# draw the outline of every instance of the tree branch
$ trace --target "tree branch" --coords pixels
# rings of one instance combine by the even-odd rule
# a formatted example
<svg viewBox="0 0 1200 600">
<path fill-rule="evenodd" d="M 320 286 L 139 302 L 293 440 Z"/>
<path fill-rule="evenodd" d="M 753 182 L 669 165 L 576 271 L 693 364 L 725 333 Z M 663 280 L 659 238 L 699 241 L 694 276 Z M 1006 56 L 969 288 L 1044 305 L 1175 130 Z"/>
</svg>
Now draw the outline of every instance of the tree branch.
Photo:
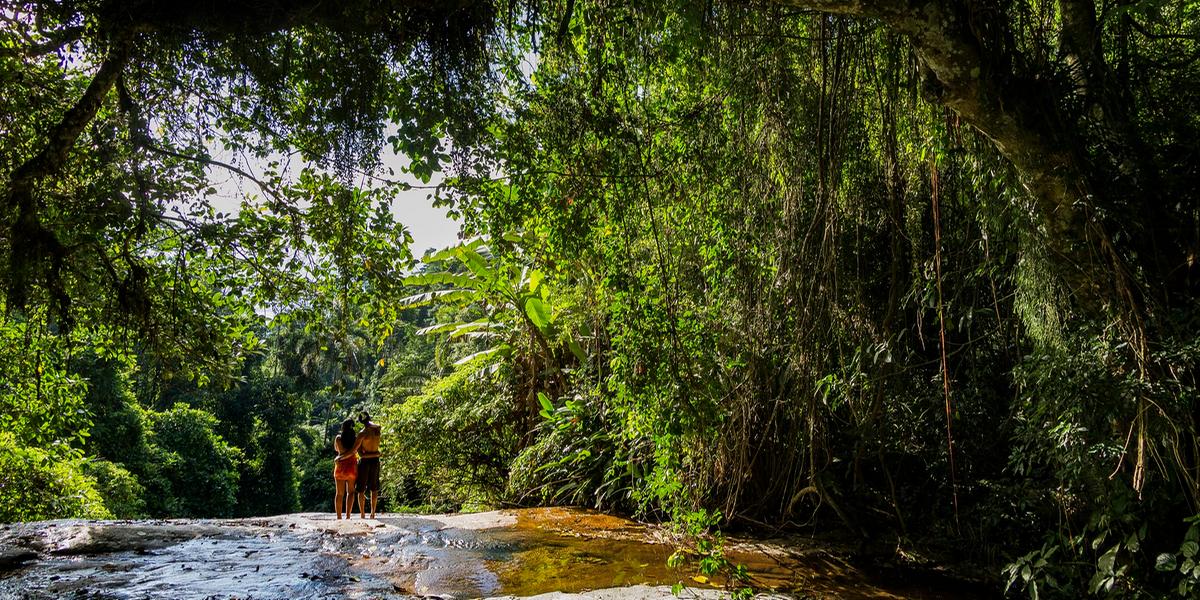
<svg viewBox="0 0 1200 600">
<path fill-rule="evenodd" d="M 13 205 L 17 194 L 30 189 L 38 180 L 58 172 L 66 161 L 66 157 L 85 127 L 95 116 L 105 97 L 115 84 L 121 72 L 128 61 L 132 47 L 132 39 L 126 38 L 114 41 L 109 54 L 79 100 L 64 115 L 60 122 L 50 130 L 46 144 L 39 153 L 14 170 L 10 179 L 10 191 L 7 204 Z"/>
<path fill-rule="evenodd" d="M 43 41 L 36 41 L 31 37 L 23 32 L 20 34 L 27 44 L 24 48 L 8 48 L 0 49 L 0 55 L 19 57 L 34 58 L 56 51 L 68 44 L 81 40 L 86 30 L 82 25 L 74 27 L 69 27 L 53 32 L 40 32 L 47 38 Z M 24 24 L 17 24 L 18 27 L 24 27 Z M 13 22 L 13 20 L 5 19 L 6 21 Z"/>
<path fill-rule="evenodd" d="M 114 38 L 108 55 L 81 97 L 48 133 L 46 143 L 40 151 L 12 172 L 3 203 L 5 226 L 9 230 L 10 258 L 7 295 L 9 308 L 23 308 L 26 302 L 31 272 L 38 263 L 50 260 L 47 285 L 60 313 L 65 317 L 70 298 L 62 288 L 59 274 L 66 251 L 55 235 L 42 225 L 33 189 L 40 181 L 61 171 L 72 148 L 85 128 L 95 117 L 106 96 L 113 87 L 129 59 L 133 45 L 131 36 Z"/>
<path fill-rule="evenodd" d="M 254 183 L 266 194 L 277 202 L 284 202 L 277 192 L 265 182 L 259 179 L 250 173 L 234 165 L 204 156 L 185 154 L 155 145 L 151 140 L 145 139 L 142 143 L 142 147 L 152 152 L 166 156 L 217 167 L 227 170 Z"/>
</svg>

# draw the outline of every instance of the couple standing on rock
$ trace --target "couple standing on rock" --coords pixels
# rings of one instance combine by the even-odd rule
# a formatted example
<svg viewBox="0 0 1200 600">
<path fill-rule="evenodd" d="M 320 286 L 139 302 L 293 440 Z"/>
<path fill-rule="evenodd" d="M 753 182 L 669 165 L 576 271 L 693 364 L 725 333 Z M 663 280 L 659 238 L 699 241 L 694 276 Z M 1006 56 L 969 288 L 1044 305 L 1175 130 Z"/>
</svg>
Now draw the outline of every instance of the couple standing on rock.
<svg viewBox="0 0 1200 600">
<path fill-rule="evenodd" d="M 375 518 L 380 484 L 380 450 L 381 426 L 371 421 L 368 413 L 364 411 L 357 415 L 364 428 L 356 434 L 354 428 L 354 419 L 348 419 L 343 422 L 340 434 L 334 439 L 334 448 L 339 456 L 335 459 L 334 476 L 336 489 L 334 501 L 334 506 L 337 518 L 341 520 L 345 506 L 345 517 L 349 520 L 355 492 L 357 499 L 361 518 L 365 518 L 365 491 L 371 491 L 371 518 Z"/>
</svg>

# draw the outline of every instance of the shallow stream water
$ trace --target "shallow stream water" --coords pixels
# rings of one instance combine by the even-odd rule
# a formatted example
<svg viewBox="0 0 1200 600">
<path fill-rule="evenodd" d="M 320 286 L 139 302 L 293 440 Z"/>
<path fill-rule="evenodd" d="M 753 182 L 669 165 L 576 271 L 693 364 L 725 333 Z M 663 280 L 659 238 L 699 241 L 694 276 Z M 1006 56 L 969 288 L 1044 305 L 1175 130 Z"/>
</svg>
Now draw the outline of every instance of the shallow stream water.
<svg viewBox="0 0 1200 600">
<path fill-rule="evenodd" d="M 385 515 L 377 519 L 335 520 L 331 514 L 299 514 L 260 519 L 141 521 L 54 521 L 0 527 L 0 598 L 39 600 L 51 598 L 132 599 L 153 598 L 210 599 L 501 598 L 524 597 L 609 599 L 670 598 L 670 586 L 680 581 L 690 585 L 684 597 L 720 598 L 720 582 L 698 578 L 693 570 L 667 568 L 667 559 L 674 550 L 660 530 L 592 511 L 555 508 L 437 516 Z M 730 558 L 747 566 L 757 589 L 787 598 L 957 598 L 965 596 L 951 589 L 901 588 L 878 583 L 822 550 L 768 545 L 730 544 Z"/>
</svg>

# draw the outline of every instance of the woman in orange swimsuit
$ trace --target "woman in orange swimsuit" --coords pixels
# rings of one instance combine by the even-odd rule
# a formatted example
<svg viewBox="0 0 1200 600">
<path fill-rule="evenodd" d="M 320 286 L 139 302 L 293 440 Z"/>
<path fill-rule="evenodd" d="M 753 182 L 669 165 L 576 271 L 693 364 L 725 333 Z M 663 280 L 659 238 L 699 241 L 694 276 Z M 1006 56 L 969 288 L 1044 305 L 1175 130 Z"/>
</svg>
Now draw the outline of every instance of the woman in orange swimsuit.
<svg viewBox="0 0 1200 600">
<path fill-rule="evenodd" d="M 334 502 L 335 513 L 340 521 L 345 508 L 345 517 L 349 520 L 355 492 L 355 483 L 357 474 L 356 459 L 356 454 L 359 444 L 352 419 L 347 419 L 342 424 L 341 433 L 334 439 L 334 448 L 338 455 L 335 461 L 333 474 L 336 488 Z"/>
</svg>

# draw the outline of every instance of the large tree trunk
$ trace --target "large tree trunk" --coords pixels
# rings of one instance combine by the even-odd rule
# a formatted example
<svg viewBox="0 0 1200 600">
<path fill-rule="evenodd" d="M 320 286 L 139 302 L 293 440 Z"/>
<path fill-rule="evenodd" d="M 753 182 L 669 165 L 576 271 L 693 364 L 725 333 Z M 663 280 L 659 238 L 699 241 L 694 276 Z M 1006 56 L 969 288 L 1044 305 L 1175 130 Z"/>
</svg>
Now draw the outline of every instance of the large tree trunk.
<svg viewBox="0 0 1200 600">
<path fill-rule="evenodd" d="M 1093 0 L 1059 0 L 1058 63 L 1044 64 L 1019 55 L 1005 9 L 990 2 L 942 0 L 776 0 L 781 3 L 824 12 L 875 19 L 908 39 L 926 72 L 924 88 L 930 99 L 950 109 L 991 141 L 1020 174 L 1033 202 L 1035 224 L 1052 254 L 1057 275 L 1070 294 L 1075 311 L 1097 323 L 1115 323 L 1128 344 L 1126 369 L 1147 381 L 1177 379 L 1180 374 L 1160 373 L 1150 358 L 1155 343 L 1170 336 L 1165 308 L 1193 301 L 1200 268 L 1184 225 L 1171 218 L 1167 202 L 1180 201 L 1163 183 L 1151 147 L 1133 121 L 1129 90 L 1123 89 L 1106 61 Z M 1122 425 L 1134 440 L 1131 482 L 1139 491 L 1145 478 L 1147 420 L 1160 411 L 1140 396 Z"/>
<path fill-rule="evenodd" d="M 990 140 L 1021 174 L 1033 201 L 1047 245 L 1059 257 L 1059 275 L 1084 309 L 1096 316 L 1109 311 L 1127 312 L 1142 302 L 1125 261 L 1116 250 L 1105 227 L 1096 216 L 1098 195 L 1080 151 L 1080 144 L 1072 122 L 1059 119 L 1065 104 L 1051 77 L 1035 79 L 1015 72 L 1010 66 L 1015 62 L 1005 45 L 1004 13 L 985 14 L 967 9 L 966 3 L 937 0 L 885 0 L 874 2 L 819 0 L 780 0 L 788 4 L 834 13 L 875 18 L 907 38 L 927 70 L 925 90 L 932 100 L 952 110 Z M 1068 36 L 1078 46 L 1093 48 L 1082 35 Z M 1124 134 L 1131 137 L 1133 132 L 1126 128 Z M 1095 51 L 1088 60 L 1095 62 Z"/>
</svg>

